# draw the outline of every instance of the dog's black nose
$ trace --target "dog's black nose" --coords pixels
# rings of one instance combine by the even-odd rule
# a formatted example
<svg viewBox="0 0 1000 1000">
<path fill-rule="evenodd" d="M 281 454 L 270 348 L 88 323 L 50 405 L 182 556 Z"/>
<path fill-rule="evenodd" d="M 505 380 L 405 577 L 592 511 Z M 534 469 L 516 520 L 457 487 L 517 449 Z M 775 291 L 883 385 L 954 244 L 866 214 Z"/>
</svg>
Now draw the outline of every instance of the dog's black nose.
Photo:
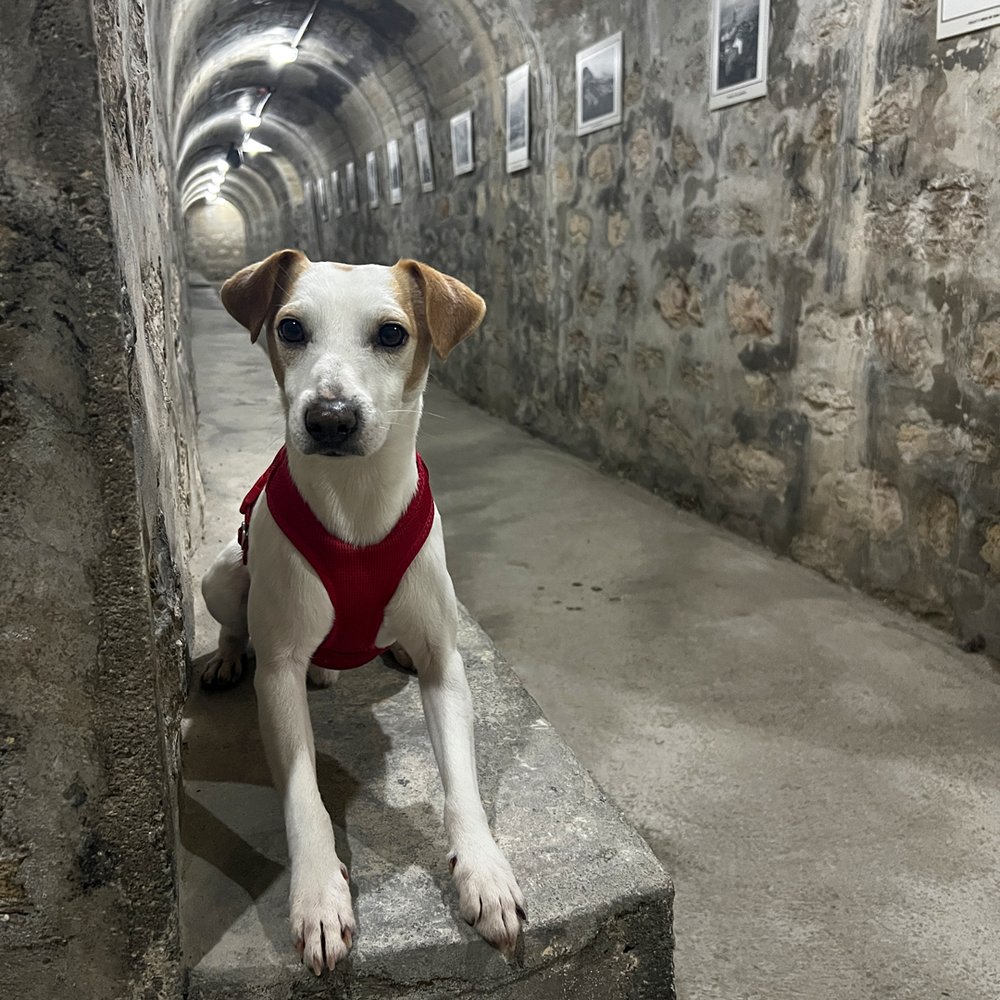
<svg viewBox="0 0 1000 1000">
<path fill-rule="evenodd" d="M 312 439 L 322 446 L 336 448 L 346 445 L 358 429 L 359 417 L 357 407 L 343 400 L 317 400 L 309 405 L 305 411 L 304 420 L 306 429 Z"/>
</svg>

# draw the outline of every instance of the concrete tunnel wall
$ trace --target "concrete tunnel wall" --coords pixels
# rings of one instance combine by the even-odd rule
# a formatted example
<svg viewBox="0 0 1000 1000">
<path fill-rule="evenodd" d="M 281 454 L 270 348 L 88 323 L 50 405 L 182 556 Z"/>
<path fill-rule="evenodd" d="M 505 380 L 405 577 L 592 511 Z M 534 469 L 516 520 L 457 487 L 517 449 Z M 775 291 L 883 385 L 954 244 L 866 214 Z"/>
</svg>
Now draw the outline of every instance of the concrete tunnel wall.
<svg viewBox="0 0 1000 1000">
<path fill-rule="evenodd" d="M 0 50 L 0 128 L 4 145 L 0 180 L 0 445 L 7 461 L 0 482 L 0 566 L 0 859 L 0 995 L 21 1000 L 57 997 L 178 997 L 181 990 L 172 854 L 177 832 L 175 805 L 191 601 L 185 569 L 187 550 L 198 531 L 201 492 L 195 445 L 193 381 L 183 334 L 185 266 L 177 235 L 181 231 L 163 104 L 153 101 L 158 68 L 149 56 L 144 6 L 135 0 L 17 0 L 4 6 Z"/>
<path fill-rule="evenodd" d="M 669 6 L 632 2 L 617 6 L 571 0 L 496 6 L 466 3 L 442 10 L 431 34 L 422 17 L 368 50 L 349 93 L 337 84 L 324 99 L 315 83 L 302 105 L 294 75 L 280 83 L 267 114 L 289 114 L 308 135 L 309 157 L 280 146 L 301 177 L 304 197 L 255 227 L 249 255 L 257 258 L 288 242 L 287 218 L 301 226 L 293 242 L 315 255 L 350 261 L 387 261 L 416 255 L 471 282 L 490 303 L 486 325 L 437 374 L 467 399 L 829 576 L 866 588 L 1000 653 L 1000 508 L 997 498 L 1000 333 L 996 241 L 999 70 L 995 32 L 935 42 L 935 4 L 809 0 L 773 6 L 769 97 L 712 114 L 707 108 L 710 3 L 692 0 Z M 619 28 L 624 34 L 624 117 L 623 124 L 579 139 L 574 132 L 574 54 Z M 509 176 L 503 166 L 503 74 L 526 60 L 532 68 L 532 166 Z M 308 196 L 317 180 L 355 160 L 362 208 L 324 219 Z M 470 107 L 474 112 L 476 165 L 472 174 L 452 177 L 448 118 Z M 426 115 L 431 133 L 437 189 L 424 195 L 417 184 L 412 124 Z M 335 50 L 334 27 L 350 5 L 322 6 L 302 45 Z M 404 185 L 402 205 L 388 204 L 385 142 L 400 142 Z M 364 154 L 373 148 L 379 159 L 382 205 L 371 211 L 365 203 Z"/>
</svg>

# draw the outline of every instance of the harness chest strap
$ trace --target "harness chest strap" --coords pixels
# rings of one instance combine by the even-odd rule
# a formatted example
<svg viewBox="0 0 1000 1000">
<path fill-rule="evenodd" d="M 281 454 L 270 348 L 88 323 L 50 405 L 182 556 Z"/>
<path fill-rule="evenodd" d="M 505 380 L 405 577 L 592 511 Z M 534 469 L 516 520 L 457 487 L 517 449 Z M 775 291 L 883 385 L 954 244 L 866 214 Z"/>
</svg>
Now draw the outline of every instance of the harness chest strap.
<svg viewBox="0 0 1000 1000">
<path fill-rule="evenodd" d="M 418 471 L 417 491 L 395 527 L 381 542 L 365 547 L 352 546 L 327 532 L 298 491 L 289 471 L 286 450 L 282 448 L 269 468 L 249 492 L 240 508 L 245 520 L 239 534 L 245 562 L 248 549 L 250 519 L 254 505 L 265 487 L 268 507 L 279 528 L 310 565 L 323 584 L 336 613 L 331 631 L 313 654 L 313 664 L 331 669 L 347 669 L 362 665 L 385 650 L 374 644 L 387 606 L 410 564 L 419 552 L 432 528 L 435 510 L 427 470 L 420 456 L 416 456 Z"/>
</svg>

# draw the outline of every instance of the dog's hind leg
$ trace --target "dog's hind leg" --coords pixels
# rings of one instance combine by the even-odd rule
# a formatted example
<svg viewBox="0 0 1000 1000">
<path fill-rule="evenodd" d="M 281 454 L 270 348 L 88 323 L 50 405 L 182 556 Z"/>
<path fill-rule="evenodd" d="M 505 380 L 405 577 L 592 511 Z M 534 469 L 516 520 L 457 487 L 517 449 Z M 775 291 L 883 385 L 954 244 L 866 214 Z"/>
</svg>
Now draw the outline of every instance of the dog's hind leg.
<svg viewBox="0 0 1000 1000">
<path fill-rule="evenodd" d="M 203 686 L 212 689 L 221 689 L 233 686 L 241 679 L 244 670 L 248 639 L 247 618 L 247 601 L 250 585 L 249 571 L 242 561 L 242 549 L 234 540 L 224 548 L 202 580 L 202 592 L 209 612 L 221 625 L 218 647 L 205 666 L 201 680 Z"/>
</svg>

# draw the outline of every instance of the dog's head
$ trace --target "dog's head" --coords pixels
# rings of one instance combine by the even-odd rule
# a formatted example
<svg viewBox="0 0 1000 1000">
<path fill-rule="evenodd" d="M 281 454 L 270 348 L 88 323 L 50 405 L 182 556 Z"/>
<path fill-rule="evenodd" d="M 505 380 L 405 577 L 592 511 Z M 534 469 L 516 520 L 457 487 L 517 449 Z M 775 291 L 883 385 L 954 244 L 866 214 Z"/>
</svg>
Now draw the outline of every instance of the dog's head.
<svg viewBox="0 0 1000 1000">
<path fill-rule="evenodd" d="M 478 327 L 485 313 L 485 302 L 461 282 L 415 260 L 401 260 L 393 267 L 311 262 L 298 250 L 284 250 L 238 272 L 223 285 L 221 296 L 227 311 L 250 331 L 253 342 L 265 331 L 268 352 L 285 410 L 289 443 L 305 454 L 371 455 L 381 448 L 400 413 L 414 408 L 425 386 L 431 350 L 443 358 Z"/>
</svg>

